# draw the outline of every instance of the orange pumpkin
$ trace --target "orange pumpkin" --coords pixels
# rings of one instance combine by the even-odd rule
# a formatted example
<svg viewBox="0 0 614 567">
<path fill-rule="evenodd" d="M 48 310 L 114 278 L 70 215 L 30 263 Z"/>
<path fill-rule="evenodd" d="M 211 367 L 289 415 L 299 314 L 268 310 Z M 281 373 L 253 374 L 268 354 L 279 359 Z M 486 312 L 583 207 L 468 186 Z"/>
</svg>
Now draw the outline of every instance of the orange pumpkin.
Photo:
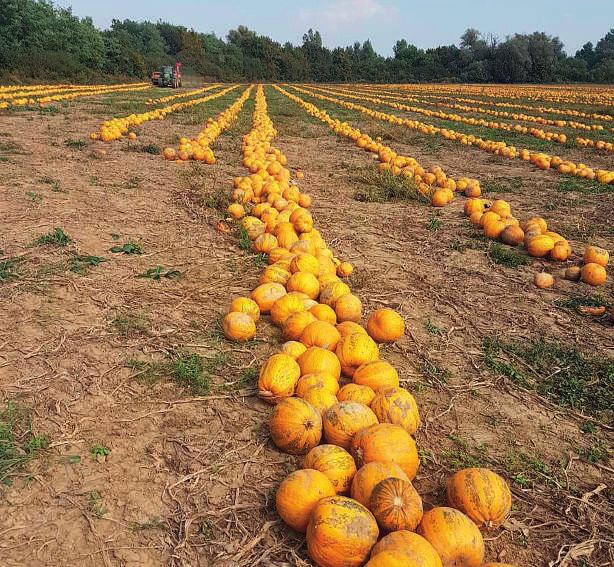
<svg viewBox="0 0 614 567">
<path fill-rule="evenodd" d="M 309 311 L 300 311 L 289 316 L 283 324 L 282 327 L 282 332 L 285 339 L 295 341 L 299 341 L 304 329 L 310 324 L 317 320 Z"/>
<path fill-rule="evenodd" d="M 399 465 L 393 462 L 372 461 L 359 468 L 352 481 L 351 496 L 363 505 L 368 506 L 374 488 L 383 480 L 389 478 L 397 478 L 409 482 L 408 478 Z"/>
<path fill-rule="evenodd" d="M 350 383 L 342 387 L 337 394 L 338 401 L 354 401 L 369 406 L 375 396 L 374 390 L 368 386 Z"/>
<path fill-rule="evenodd" d="M 330 306 L 334 309 L 337 301 L 342 296 L 350 293 L 351 291 L 348 285 L 340 281 L 333 281 L 323 286 L 320 295 L 320 302 Z"/>
<path fill-rule="evenodd" d="M 412 435 L 415 433 L 420 423 L 419 411 L 415 399 L 406 389 L 398 387 L 392 387 L 388 388 L 382 388 L 377 391 L 375 397 L 372 402 L 371 407 L 378 418 L 380 423 L 390 423 L 402 426 L 406 431 Z"/>
<path fill-rule="evenodd" d="M 280 401 L 275 407 L 270 418 L 269 425 L 272 439 L 276 446 L 286 453 L 297 455 L 305 454 L 319 443 L 322 435 L 322 422 L 320 414 L 313 406 L 301 398 L 290 397 Z"/>
<path fill-rule="evenodd" d="M 545 289 L 551 287 L 554 283 L 554 279 L 552 275 L 545 272 L 535 273 L 534 279 L 534 283 L 537 287 L 541 289 Z"/>
<path fill-rule="evenodd" d="M 334 351 L 340 339 L 340 335 L 334 325 L 323 321 L 314 321 L 307 326 L 303 331 L 299 340 L 308 347 L 318 347 L 326 349 L 330 351 Z"/>
<path fill-rule="evenodd" d="M 415 478 L 420 462 L 415 442 L 409 433 L 400 426 L 395 424 L 381 423 L 359 430 L 352 439 L 350 451 L 359 467 L 371 462 L 394 462 L 402 469 L 410 481 Z"/>
<path fill-rule="evenodd" d="M 368 333 L 375 341 L 388 343 L 396 341 L 403 336 L 405 329 L 405 324 L 403 319 L 396 311 L 386 308 L 375 310 L 369 317 L 367 324 L 367 329 Z"/>
<path fill-rule="evenodd" d="M 583 260 L 585 264 L 591 263 L 595 263 L 600 265 L 604 267 L 608 264 L 609 259 L 609 255 L 608 251 L 602 248 L 595 246 L 588 246 L 585 250 Z"/>
<path fill-rule="evenodd" d="M 436 507 L 424 513 L 422 520 L 416 531 L 430 542 L 441 558 L 443 564 L 447 566 L 480 567 L 483 561 L 485 550 L 482 536 L 477 526 L 463 513 L 453 508 L 443 507 Z"/>
<path fill-rule="evenodd" d="M 264 401 L 273 404 L 277 403 L 287 397 L 292 396 L 296 384 L 300 376 L 301 372 L 299 365 L 294 359 L 286 354 L 281 353 L 272 355 L 262 367 L 260 371 L 258 386 L 259 391 L 258 394 Z"/>
<path fill-rule="evenodd" d="M 233 300 L 229 309 L 229 312 L 235 312 L 244 313 L 250 316 L 254 321 L 258 321 L 260 317 L 260 310 L 257 303 L 251 299 L 246 297 L 238 297 Z"/>
<path fill-rule="evenodd" d="M 498 214 L 502 218 L 508 218 L 511 214 L 511 208 L 508 202 L 504 200 L 496 199 L 492 204 L 489 210 Z"/>
<path fill-rule="evenodd" d="M 303 398 L 308 390 L 315 387 L 328 389 L 334 396 L 339 390 L 339 385 L 337 379 L 330 375 L 323 373 L 312 373 L 301 376 L 296 385 L 296 395 Z"/>
<path fill-rule="evenodd" d="M 305 308 L 301 297 L 293 294 L 287 294 L 280 298 L 271 306 L 270 313 L 272 322 L 276 325 L 282 326 L 291 315 L 305 311 Z"/>
<path fill-rule="evenodd" d="M 306 534 L 308 553 L 311 559 L 320 567 L 359 567 L 367 561 L 371 549 L 378 539 L 379 533 L 376 521 L 368 509 L 359 503 L 349 498 L 340 496 L 321 499 L 313 510 Z"/>
<path fill-rule="evenodd" d="M 571 248 L 569 244 L 565 239 L 561 239 L 555 243 L 554 247 L 550 252 L 550 258 L 556 261 L 566 261 L 570 257 L 572 252 Z"/>
<path fill-rule="evenodd" d="M 224 334 L 227 339 L 237 341 L 247 341 L 253 338 L 256 333 L 256 327 L 254 319 L 248 314 L 241 312 L 230 312 L 224 317 L 222 325 Z"/>
<path fill-rule="evenodd" d="M 309 452 L 306 456 L 303 464 L 304 468 L 318 470 L 327 476 L 331 482 L 337 494 L 345 493 L 350 490 L 352 480 L 356 472 L 356 466 L 353 458 L 345 449 L 331 444 L 324 444 L 313 448 Z"/>
<path fill-rule="evenodd" d="M 321 373 L 328 374 L 339 380 L 341 373 L 341 368 L 339 360 L 335 354 L 328 350 L 317 347 L 309 347 L 303 354 L 298 357 L 297 361 L 300 367 L 300 371 L 301 375 L 316 373 Z"/>
<path fill-rule="evenodd" d="M 356 322 L 360 321 L 362 314 L 362 304 L 359 298 L 351 293 L 349 293 L 338 298 L 335 304 L 335 313 L 339 322 L 349 321 Z"/>
<path fill-rule="evenodd" d="M 483 214 L 485 207 L 484 202 L 480 199 L 475 198 L 471 198 L 466 201 L 464 207 L 464 211 L 465 215 L 469 217 L 474 213 L 478 212 Z"/>
<path fill-rule="evenodd" d="M 599 264 L 595 263 L 586 263 L 581 269 L 581 280 L 586 283 L 593 286 L 597 286 L 602 285 L 606 282 L 607 276 L 605 268 Z"/>
<path fill-rule="evenodd" d="M 257 303 L 261 313 L 269 313 L 273 304 L 287 293 L 285 287 L 279 283 L 264 283 L 254 289 L 251 294 L 251 298 Z"/>
<path fill-rule="evenodd" d="M 303 399 L 308 402 L 322 414 L 327 410 L 338 402 L 336 397 L 329 388 L 323 387 L 310 387 L 304 394 Z"/>
<path fill-rule="evenodd" d="M 293 340 L 285 342 L 282 346 L 282 352 L 290 356 L 296 360 L 306 349 L 305 345 L 299 342 Z"/>
<path fill-rule="evenodd" d="M 295 530 L 304 533 L 307 529 L 311 513 L 319 501 L 324 498 L 334 496 L 336 492 L 330 480 L 322 472 L 312 469 L 300 469 L 289 474 L 281 483 L 276 493 L 276 508 L 279 515 L 285 523 Z"/>
<path fill-rule="evenodd" d="M 318 297 L 320 290 L 320 284 L 316 276 L 308 272 L 296 272 L 291 275 L 286 284 L 287 291 L 297 291 L 302 292 L 312 299 L 316 299 Z"/>
<path fill-rule="evenodd" d="M 391 533 L 382 538 L 373 548 L 371 554 L 372 558 L 387 552 L 400 553 L 414 563 L 408 563 L 412 567 L 443 567 L 439 556 L 431 544 L 423 537 L 413 532 L 406 530 L 399 530 Z M 401 563 L 400 567 L 404 565 Z"/>
<path fill-rule="evenodd" d="M 336 327 L 342 337 L 352 334 L 356 333 L 360 333 L 367 334 L 367 331 L 362 326 L 357 323 L 350 321 L 344 321 L 344 322 L 337 324 Z"/>
<path fill-rule="evenodd" d="M 413 531 L 419 524 L 423 514 L 423 507 L 421 498 L 411 482 L 396 478 L 387 478 L 378 483 L 372 491 L 368 507 L 371 511 L 382 529 L 386 531 L 408 530 Z"/>
<path fill-rule="evenodd" d="M 342 371 L 345 376 L 352 377 L 356 370 L 363 364 L 379 359 L 379 350 L 373 339 L 366 334 L 362 333 L 354 333 L 341 338 L 338 343 L 335 352 L 341 365 Z"/>
<path fill-rule="evenodd" d="M 334 310 L 330 306 L 318 303 L 308 310 L 313 314 L 316 319 L 335 325 L 337 324 L 337 316 Z"/>
<path fill-rule="evenodd" d="M 314 255 L 307 253 L 298 253 L 292 260 L 290 264 L 290 270 L 292 273 L 301 272 L 307 272 L 317 276 L 319 272 L 319 263 L 317 259 Z"/>
<path fill-rule="evenodd" d="M 526 243 L 528 254 L 534 257 L 543 257 L 547 255 L 554 247 L 554 242 L 549 236 L 545 235 L 540 235 L 532 238 Z"/>
<path fill-rule="evenodd" d="M 339 277 L 345 278 L 349 277 L 352 273 L 354 269 L 352 264 L 349 262 L 345 261 L 340 263 L 337 267 L 336 272 Z"/>
<path fill-rule="evenodd" d="M 507 517 L 511 509 L 512 503 L 511 491 L 505 480 L 491 470 L 483 468 L 468 468 L 457 472 L 447 481 L 447 497 L 449 505 L 463 512 L 480 527 L 491 528 L 500 526 Z"/>
<path fill-rule="evenodd" d="M 361 365 L 355 372 L 352 378 L 355 384 L 368 386 L 375 391 L 381 388 L 399 387 L 399 378 L 397 370 L 388 362 L 380 360 L 376 360 Z"/>
<path fill-rule="evenodd" d="M 276 237 L 271 234 L 266 233 L 262 234 L 255 239 L 252 245 L 253 250 L 258 253 L 267 253 L 278 246 L 278 242 Z"/>
<path fill-rule="evenodd" d="M 263 272 L 259 280 L 259 284 L 272 283 L 279 283 L 285 286 L 286 283 L 290 277 L 291 274 L 281 265 L 269 265 Z"/>
<path fill-rule="evenodd" d="M 323 415 L 323 425 L 325 437 L 328 443 L 334 444 L 349 450 L 352 439 L 357 432 L 366 427 L 377 424 L 377 419 L 375 415 L 368 406 L 352 401 L 344 401 L 336 404 L 329 408 Z"/>
</svg>

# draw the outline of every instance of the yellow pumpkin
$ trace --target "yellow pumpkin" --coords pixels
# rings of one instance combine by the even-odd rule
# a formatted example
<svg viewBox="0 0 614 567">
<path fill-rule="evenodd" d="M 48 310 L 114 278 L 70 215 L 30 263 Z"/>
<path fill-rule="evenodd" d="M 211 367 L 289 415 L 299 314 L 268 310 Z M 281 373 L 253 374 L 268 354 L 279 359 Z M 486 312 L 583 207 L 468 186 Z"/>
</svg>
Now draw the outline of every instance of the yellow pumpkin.
<svg viewBox="0 0 614 567">
<path fill-rule="evenodd" d="M 591 263 L 595 263 L 601 266 L 605 267 L 608 263 L 609 259 L 609 255 L 608 251 L 602 248 L 595 246 L 588 246 L 585 250 L 583 260 L 585 264 Z"/>
<path fill-rule="evenodd" d="M 339 380 L 341 373 L 341 367 L 338 357 L 330 351 L 317 347 L 309 347 L 303 354 L 298 357 L 297 361 L 300 367 L 300 372 L 301 376 L 306 374 L 317 373 L 328 374 Z"/>
<path fill-rule="evenodd" d="M 258 253 L 267 253 L 278 246 L 278 242 L 276 237 L 271 234 L 266 233 L 262 234 L 255 239 L 252 245 L 253 250 Z"/>
<path fill-rule="evenodd" d="M 372 558 L 384 553 L 400 553 L 414 563 L 409 563 L 410 567 L 443 567 L 439 556 L 431 544 L 423 537 L 413 532 L 406 530 L 400 530 L 392 532 L 381 539 L 373 548 L 371 552 Z M 407 567 L 407 565 L 400 563 L 399 567 Z"/>
<path fill-rule="evenodd" d="M 254 289 L 251 294 L 251 298 L 257 303 L 261 313 L 269 313 L 273 304 L 287 293 L 285 287 L 278 283 L 264 283 Z"/>
<path fill-rule="evenodd" d="M 286 288 L 288 292 L 297 291 L 305 293 L 309 298 L 314 299 L 318 297 L 320 290 L 320 284 L 316 276 L 308 272 L 294 272 L 289 278 L 286 283 Z"/>
<path fill-rule="evenodd" d="M 339 322 L 349 321 L 356 322 L 360 321 L 362 314 L 362 304 L 359 298 L 351 293 L 347 293 L 349 294 L 343 295 L 336 300 L 334 309 Z"/>
<path fill-rule="evenodd" d="M 329 388 L 316 386 L 307 389 L 303 395 L 303 399 L 308 402 L 322 414 L 327 410 L 338 402 L 336 397 Z"/>
<path fill-rule="evenodd" d="M 602 265 L 595 263 L 586 263 L 581 269 L 581 280 L 586 283 L 593 286 L 597 286 L 602 285 L 606 282 L 607 276 L 606 270 Z"/>
<path fill-rule="evenodd" d="M 543 235 L 536 236 L 530 239 L 526 244 L 529 255 L 536 257 L 543 257 L 547 255 L 554 247 L 554 242 L 549 236 L 541 234 Z"/>
<path fill-rule="evenodd" d="M 399 425 L 405 429 L 409 434 L 413 435 L 416 431 L 420 423 L 419 410 L 414 398 L 406 389 L 398 387 L 390 387 L 377 390 L 376 394 L 370 406 L 378 418 L 380 423 L 390 423 Z"/>
<path fill-rule="evenodd" d="M 270 313 L 272 322 L 279 326 L 283 326 L 284 324 L 290 316 L 296 313 L 304 312 L 305 308 L 301 297 L 293 294 L 286 294 L 280 298 L 271 306 Z"/>
<path fill-rule="evenodd" d="M 356 402 L 348 401 L 337 403 L 328 409 L 323 415 L 323 426 L 325 437 L 328 443 L 334 444 L 342 447 L 348 449 L 355 434 L 362 429 L 371 425 L 377 424 L 377 418 L 368 406 Z"/>
<path fill-rule="evenodd" d="M 342 371 L 345 376 L 352 377 L 357 369 L 363 364 L 379 359 L 379 350 L 376 343 L 367 334 L 361 333 L 354 333 L 341 338 L 338 343 L 335 352 L 341 365 Z"/>
<path fill-rule="evenodd" d="M 309 373 L 301 376 L 296 385 L 296 395 L 300 397 L 304 397 L 307 391 L 312 388 L 315 387 L 328 389 L 335 396 L 339 390 L 339 384 L 336 378 L 328 374 L 322 373 Z"/>
<path fill-rule="evenodd" d="M 260 371 L 258 386 L 259 391 L 258 394 L 260 398 L 269 403 L 275 404 L 287 397 L 292 396 L 297 382 L 300 376 L 301 372 L 299 365 L 294 359 L 286 354 L 280 353 L 272 355 L 262 367 Z"/>
<path fill-rule="evenodd" d="M 308 311 L 303 311 L 293 314 L 288 317 L 282 326 L 283 335 L 286 340 L 299 341 L 301 334 L 308 325 L 316 321 L 316 318 Z"/>
<path fill-rule="evenodd" d="M 337 316 L 334 310 L 330 306 L 318 303 L 309 309 L 309 312 L 313 314 L 316 319 L 335 325 L 337 324 Z"/>
<path fill-rule="evenodd" d="M 271 283 L 279 283 L 285 286 L 286 283 L 290 277 L 291 274 L 282 266 L 280 261 L 276 264 L 267 266 L 261 275 L 259 281 L 260 284 Z"/>
<path fill-rule="evenodd" d="M 367 331 L 360 324 L 350 321 L 344 321 L 344 322 L 337 324 L 336 327 L 342 337 L 352 334 L 356 333 L 360 333 L 367 334 Z"/>
<path fill-rule="evenodd" d="M 374 360 L 361 365 L 355 372 L 352 378 L 354 383 L 372 388 L 376 392 L 381 388 L 399 387 L 399 376 L 397 371 L 391 364 L 386 361 L 380 360 Z"/>
<path fill-rule="evenodd" d="M 328 443 L 312 448 L 306 456 L 303 464 L 304 468 L 318 470 L 327 476 L 331 482 L 337 494 L 347 493 L 350 489 L 352 480 L 356 472 L 356 466 L 353 458 L 345 449 Z"/>
<path fill-rule="evenodd" d="M 307 253 L 298 253 L 292 260 L 290 264 L 290 270 L 292 273 L 301 272 L 305 272 L 310 273 L 317 276 L 319 271 L 319 263 L 317 259 L 314 255 Z"/>
<path fill-rule="evenodd" d="M 340 335 L 334 325 L 323 321 L 314 321 L 307 326 L 303 331 L 300 337 L 300 341 L 308 347 L 318 347 L 333 351 L 334 351 L 340 339 Z"/>
<path fill-rule="evenodd" d="M 321 289 L 320 298 L 321 303 L 328 305 L 334 309 L 337 301 L 343 295 L 349 294 L 351 290 L 348 285 L 340 281 L 334 281 L 327 284 Z"/>
<path fill-rule="evenodd" d="M 370 316 L 367 323 L 367 331 L 372 338 L 378 342 L 394 342 L 404 335 L 405 328 L 405 324 L 403 319 L 398 313 L 391 309 L 384 308 L 374 311 Z"/>
<path fill-rule="evenodd" d="M 297 341 L 289 341 L 285 342 L 282 346 L 282 352 L 290 356 L 296 360 L 306 349 L 305 345 Z"/>
<path fill-rule="evenodd" d="M 366 506 L 369 504 L 373 490 L 381 481 L 390 478 L 398 478 L 403 480 L 409 482 L 408 477 L 396 463 L 389 461 L 387 462 L 373 461 L 358 468 L 358 470 L 353 479 L 351 489 L 351 496 L 357 501 Z"/>
<path fill-rule="evenodd" d="M 256 327 L 254 319 L 248 314 L 241 312 L 230 312 L 223 318 L 223 330 L 224 334 L 227 339 L 241 342 L 250 340 L 256 335 Z"/>
<path fill-rule="evenodd" d="M 354 401 L 369 406 L 375 396 L 374 390 L 368 386 L 353 383 L 349 383 L 340 388 L 337 394 L 338 401 Z"/>
<path fill-rule="evenodd" d="M 229 312 L 235 312 L 244 313 L 250 316 L 254 321 L 258 321 L 260 317 L 260 310 L 257 303 L 251 299 L 246 297 L 236 297 L 232 302 L 230 307 Z"/>
</svg>

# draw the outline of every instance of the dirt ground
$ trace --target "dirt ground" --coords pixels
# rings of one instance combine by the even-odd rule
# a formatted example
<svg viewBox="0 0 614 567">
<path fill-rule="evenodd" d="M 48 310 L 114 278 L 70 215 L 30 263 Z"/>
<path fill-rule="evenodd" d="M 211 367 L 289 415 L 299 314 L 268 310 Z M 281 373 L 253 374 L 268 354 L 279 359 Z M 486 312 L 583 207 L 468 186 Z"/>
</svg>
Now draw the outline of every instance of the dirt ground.
<svg viewBox="0 0 614 567">
<path fill-rule="evenodd" d="M 217 230 L 219 200 L 231 193 L 233 176 L 242 175 L 241 136 L 250 129 L 253 95 L 235 124 L 214 144 L 217 165 L 173 164 L 143 150 L 172 143 L 177 135 L 192 135 L 241 93 L 239 88 L 215 103 L 141 126 L 138 141 L 104 144 L 86 139 L 104 118 L 141 109 L 148 94 L 131 94 L 128 108 L 116 95 L 74 102 L 53 112 L 23 111 L 0 116 L 0 261 L 11 261 L 10 274 L 0 280 L 0 396 L 16 410 L 15 442 L 25 463 L 13 469 L 0 490 L 0 561 L 3 566 L 310 566 L 303 537 L 284 527 L 274 511 L 275 486 L 301 462 L 278 451 L 269 440 L 267 422 L 270 407 L 255 398 L 255 373 L 266 356 L 279 348 L 280 332 L 263 320 L 258 327 L 258 340 L 238 347 L 222 338 L 219 321 L 233 297 L 250 293 L 262 271 L 250 252 L 239 249 L 237 236 Z M 357 267 L 351 283 L 367 311 L 384 305 L 398 309 L 407 321 L 407 336 L 383 352 L 418 400 L 423 424 L 416 437 L 423 462 L 415 483 L 427 506 L 444 504 L 444 481 L 455 468 L 489 465 L 508 479 L 514 494 L 514 511 L 502 530 L 486 534 L 488 558 L 518 565 L 597 567 L 614 563 L 614 511 L 611 458 L 614 327 L 607 317 L 593 318 L 570 308 L 581 298 L 598 296 L 611 304 L 614 297 L 613 277 L 599 290 L 558 278 L 567 266 L 537 260 L 515 268 L 494 262 L 490 247 L 462 215 L 462 196 L 440 212 L 418 201 L 362 202 L 353 199 L 364 172 L 376 167 L 374 160 L 268 87 L 269 112 L 280 133 L 273 143 L 287 155 L 289 167 L 306 172 L 300 188 L 312 194 L 314 219 L 331 247 Z M 449 143 L 428 144 L 418 136 L 353 114 L 349 121 L 427 166 L 437 163 L 452 175 L 475 176 L 492 188 L 489 198 L 506 198 L 523 219 L 538 213 L 573 243 L 576 264 L 588 241 L 614 251 L 614 193 L 560 192 L 560 176 Z M 565 375 L 560 391 L 603 388 L 606 410 L 583 403 L 569 408 L 539 385 Z M 595 360 L 595 383 L 570 385 L 567 368 L 550 362 L 552 344 L 567 356 L 576 351 L 587 368 Z M 521 357 L 516 349 L 500 359 L 485 346 L 493 342 L 536 345 L 545 340 L 541 359 Z M 37 239 L 59 226 L 72 239 L 66 246 L 36 245 Z M 542 267 L 558 277 L 553 289 L 539 292 L 532 284 L 533 274 Z M 197 360 L 204 383 L 185 384 L 185 366 Z M 113 253 L 111 247 L 139 243 L 142 254 Z M 162 278 L 137 277 L 160 265 Z M 83 267 L 86 256 L 99 256 L 107 261 Z M 520 369 L 530 380 L 520 380 L 502 367 Z"/>
</svg>

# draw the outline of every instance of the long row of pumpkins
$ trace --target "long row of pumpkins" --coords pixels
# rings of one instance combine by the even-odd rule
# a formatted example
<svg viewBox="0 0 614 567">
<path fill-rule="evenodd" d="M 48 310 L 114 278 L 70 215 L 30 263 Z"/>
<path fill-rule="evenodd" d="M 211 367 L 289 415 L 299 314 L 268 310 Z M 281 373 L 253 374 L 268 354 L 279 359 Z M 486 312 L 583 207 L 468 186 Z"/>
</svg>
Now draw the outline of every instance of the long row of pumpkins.
<svg viewBox="0 0 614 567">
<path fill-rule="evenodd" d="M 228 212 L 246 229 L 255 252 L 267 254 L 269 263 L 251 297 L 237 297 L 223 321 L 225 335 L 232 340 L 248 340 L 256 334 L 256 322 L 266 313 L 287 339 L 280 352 L 271 356 L 261 368 L 258 384 L 260 398 L 274 406 L 269 422 L 272 441 L 285 453 L 304 456 L 303 468 L 284 478 L 276 493 L 276 508 L 281 518 L 294 530 L 305 533 L 309 555 L 319 567 L 442 567 L 483 567 L 485 545 L 480 530 L 498 527 L 511 510 L 511 493 L 504 479 L 488 469 L 465 469 L 450 478 L 447 485 L 448 506 L 423 510 L 422 500 L 412 483 L 419 467 L 419 456 L 413 436 L 421 421 L 414 397 L 400 385 L 397 370 L 381 358 L 378 343 L 392 343 L 404 335 L 405 321 L 392 309 L 378 309 L 369 315 L 366 327 L 361 326 L 362 304 L 343 280 L 352 273 L 352 265 L 335 257 L 314 225 L 309 208 L 311 199 L 292 182 L 285 155 L 270 144 L 277 133 L 269 116 L 262 86 L 257 87 L 253 127 L 243 140 L 243 164 L 251 174 L 236 179 L 233 200 Z M 487 563 L 488 567 L 505 567 L 504 563 Z"/>
</svg>

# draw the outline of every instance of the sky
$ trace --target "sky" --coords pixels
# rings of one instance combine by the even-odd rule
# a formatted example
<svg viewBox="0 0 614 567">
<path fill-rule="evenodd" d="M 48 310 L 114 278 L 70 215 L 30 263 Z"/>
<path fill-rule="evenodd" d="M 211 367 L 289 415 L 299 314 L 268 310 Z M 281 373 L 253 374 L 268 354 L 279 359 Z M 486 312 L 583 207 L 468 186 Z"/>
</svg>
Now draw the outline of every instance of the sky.
<svg viewBox="0 0 614 567">
<path fill-rule="evenodd" d="M 320 30 L 325 45 L 332 48 L 370 39 L 376 51 L 383 55 L 391 55 L 393 46 L 397 39 L 403 39 L 422 48 L 457 43 L 464 30 L 473 27 L 503 39 L 509 34 L 540 31 L 558 36 L 564 44 L 567 53 L 572 54 L 588 41 L 595 43 L 614 26 L 614 0 L 516 0 L 509 2 L 486 0 L 313 0 L 306 1 L 276 0 L 55 0 L 55 5 L 72 8 L 75 15 L 92 17 L 97 27 L 107 28 L 112 19 L 163 20 L 202 32 L 213 32 L 220 37 L 225 37 L 229 29 L 242 25 L 282 43 L 288 41 L 300 45 L 303 33 L 310 28 Z"/>
</svg>

